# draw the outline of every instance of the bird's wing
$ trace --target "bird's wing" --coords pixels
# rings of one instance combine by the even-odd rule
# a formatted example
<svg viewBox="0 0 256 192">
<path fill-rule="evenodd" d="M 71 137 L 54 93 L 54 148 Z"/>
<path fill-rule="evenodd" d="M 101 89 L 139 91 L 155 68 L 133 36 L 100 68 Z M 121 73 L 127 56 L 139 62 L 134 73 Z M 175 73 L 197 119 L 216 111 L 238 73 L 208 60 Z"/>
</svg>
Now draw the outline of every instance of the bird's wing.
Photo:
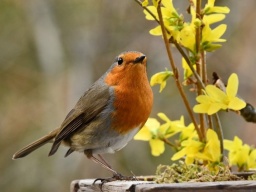
<svg viewBox="0 0 256 192">
<path fill-rule="evenodd" d="M 110 94 L 108 86 L 104 84 L 104 82 L 101 83 L 100 84 L 98 80 L 79 100 L 74 108 L 69 112 L 61 126 L 61 130 L 60 131 L 55 138 L 55 139 L 50 152 L 49 155 L 53 155 L 57 150 L 62 140 L 66 139 L 67 138 L 76 132 L 78 132 L 84 129 L 99 113 L 103 111 L 103 110 L 107 105 L 110 98 Z"/>
</svg>

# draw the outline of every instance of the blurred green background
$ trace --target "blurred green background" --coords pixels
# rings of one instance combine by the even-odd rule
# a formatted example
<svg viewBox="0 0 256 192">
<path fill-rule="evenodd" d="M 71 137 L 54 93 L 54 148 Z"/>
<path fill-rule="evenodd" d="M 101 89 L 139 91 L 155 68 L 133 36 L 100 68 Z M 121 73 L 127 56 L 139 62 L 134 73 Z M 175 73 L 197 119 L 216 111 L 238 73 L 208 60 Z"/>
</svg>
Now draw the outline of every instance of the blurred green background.
<svg viewBox="0 0 256 192">
<path fill-rule="evenodd" d="M 170 67 L 169 66 L 162 38 L 149 35 L 148 31 L 156 25 L 156 23 L 145 20 L 142 10 L 134 1 L 80 0 L 0 0 L 0 7 L 0 119 L 0 145 L 1 149 L 0 166 L 0 191 L 69 191 L 70 181 L 77 179 L 103 177 L 112 176 L 109 172 L 87 159 L 83 154 L 75 153 L 64 159 L 66 148 L 61 147 L 53 157 L 47 157 L 50 148 L 49 144 L 25 158 L 15 161 L 11 159 L 14 152 L 60 125 L 66 115 L 86 89 L 105 72 L 119 53 L 128 50 L 136 50 L 145 53 L 148 58 L 148 73 L 150 77 L 155 73 Z M 213 71 L 217 72 L 225 82 L 232 72 L 238 73 L 240 80 L 239 95 L 247 101 L 256 106 L 254 99 L 256 95 L 255 84 L 256 37 L 255 10 L 256 4 L 255 0 L 240 1 L 236 0 L 219 0 L 217 4 L 230 6 L 231 12 L 223 23 L 228 23 L 228 29 L 224 36 L 227 40 L 222 49 L 208 55 L 209 77 Z M 162 157 L 151 157 L 149 146 L 146 142 L 132 141 L 122 150 L 113 155 L 104 155 L 111 165 L 122 174 L 149 175 L 154 174 L 156 166 L 160 163 L 165 164 L 170 164 L 171 149 L 167 151 Z M 173 81 L 168 79 L 168 84 L 162 95 L 158 93 L 159 87 L 153 87 L 155 97 L 154 106 L 151 116 L 156 117 L 157 112 L 164 112 L 172 119 L 177 119 L 184 113 L 186 124 L 190 122 Z M 238 135 L 248 144 L 255 145 L 256 125 L 247 123 L 240 117 L 233 113 L 220 112 L 220 117 L 223 123 L 225 138 L 232 139 L 234 135 Z M 181 11 L 186 10 L 189 1 L 174 1 Z M 177 51 L 173 50 L 176 63 L 180 63 L 180 56 Z M 187 90 L 190 100 L 194 103 L 194 94 Z"/>
</svg>

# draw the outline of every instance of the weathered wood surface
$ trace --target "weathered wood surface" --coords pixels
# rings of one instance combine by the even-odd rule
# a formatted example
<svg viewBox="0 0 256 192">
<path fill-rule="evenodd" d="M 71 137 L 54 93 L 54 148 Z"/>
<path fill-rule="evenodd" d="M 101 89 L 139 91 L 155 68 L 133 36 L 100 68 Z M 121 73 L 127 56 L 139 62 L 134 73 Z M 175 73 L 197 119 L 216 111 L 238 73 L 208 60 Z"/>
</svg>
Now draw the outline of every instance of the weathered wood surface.
<svg viewBox="0 0 256 192">
<path fill-rule="evenodd" d="M 71 183 L 71 192 L 101 192 L 99 191 L 106 192 L 168 192 L 184 192 L 182 191 L 191 192 L 256 192 L 256 181 L 235 181 L 213 182 L 189 183 L 185 183 L 163 184 L 156 184 L 152 182 L 148 181 L 115 181 L 106 183 L 100 186 L 100 182 L 96 182 L 93 186 L 94 179 L 88 179 L 84 180 L 76 180 Z"/>
<path fill-rule="evenodd" d="M 144 181 L 116 181 L 105 183 L 102 186 L 100 181 L 98 181 L 94 184 L 92 183 L 96 180 L 94 179 L 88 179 L 84 180 L 76 180 L 71 183 L 71 192 L 116 192 L 135 191 L 134 188 L 135 187 L 141 184 L 149 184 L 154 182 Z"/>
<path fill-rule="evenodd" d="M 144 185 L 146 184 L 136 186 L 136 190 L 134 191 L 141 192 L 165 192 L 169 191 L 174 192 L 184 192 L 182 191 L 191 192 L 256 192 L 256 181 L 226 181 L 222 182 L 211 182 L 191 183 L 184 183 L 164 184 L 152 184 Z"/>
</svg>

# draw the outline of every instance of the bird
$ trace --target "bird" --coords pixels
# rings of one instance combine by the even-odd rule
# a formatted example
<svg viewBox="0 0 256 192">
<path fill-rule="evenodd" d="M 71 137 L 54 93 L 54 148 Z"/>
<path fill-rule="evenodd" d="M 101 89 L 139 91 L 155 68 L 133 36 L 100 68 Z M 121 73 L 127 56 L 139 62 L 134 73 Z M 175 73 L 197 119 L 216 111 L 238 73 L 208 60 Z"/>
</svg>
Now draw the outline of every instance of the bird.
<svg viewBox="0 0 256 192">
<path fill-rule="evenodd" d="M 52 131 L 48 134 L 33 142 L 20 150 L 13 155 L 13 159 L 23 158 L 35 150 L 48 143 L 52 143 L 49 156 L 55 154 L 61 144 L 68 147 L 65 158 L 75 151 L 84 153 L 87 158 L 99 164 L 104 168 L 112 172 L 114 176 L 121 175 L 111 167 L 103 158 L 101 154 L 113 153 L 125 147 L 127 144 L 143 126 L 147 120 L 151 112 L 153 103 L 153 93 L 148 80 L 146 67 L 147 63 L 147 58 L 143 53 L 135 51 L 125 51 L 117 56 L 110 67 L 80 98 L 74 107 L 67 115 L 60 127 Z"/>
</svg>

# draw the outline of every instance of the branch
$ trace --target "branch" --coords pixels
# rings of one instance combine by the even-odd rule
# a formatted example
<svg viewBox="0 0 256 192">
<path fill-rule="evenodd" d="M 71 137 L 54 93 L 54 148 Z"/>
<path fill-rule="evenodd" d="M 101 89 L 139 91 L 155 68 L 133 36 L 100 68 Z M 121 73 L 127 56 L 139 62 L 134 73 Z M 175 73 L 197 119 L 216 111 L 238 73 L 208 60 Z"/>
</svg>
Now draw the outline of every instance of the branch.
<svg viewBox="0 0 256 192">
<path fill-rule="evenodd" d="M 196 121 L 192 110 L 185 94 L 181 84 L 179 80 L 179 76 L 177 67 L 175 65 L 170 48 L 169 43 L 169 41 L 166 34 L 166 30 L 164 24 L 161 9 L 161 5 L 160 7 L 161 0 L 160 0 L 158 4 L 157 11 L 162 32 L 165 45 L 167 53 L 170 63 L 172 69 L 174 73 L 174 75 L 173 77 L 175 78 L 176 86 L 177 86 L 184 103 L 186 108 L 193 123 L 198 134 L 200 141 L 204 140 L 203 139 L 202 133 L 201 133 L 197 123 Z"/>
</svg>

